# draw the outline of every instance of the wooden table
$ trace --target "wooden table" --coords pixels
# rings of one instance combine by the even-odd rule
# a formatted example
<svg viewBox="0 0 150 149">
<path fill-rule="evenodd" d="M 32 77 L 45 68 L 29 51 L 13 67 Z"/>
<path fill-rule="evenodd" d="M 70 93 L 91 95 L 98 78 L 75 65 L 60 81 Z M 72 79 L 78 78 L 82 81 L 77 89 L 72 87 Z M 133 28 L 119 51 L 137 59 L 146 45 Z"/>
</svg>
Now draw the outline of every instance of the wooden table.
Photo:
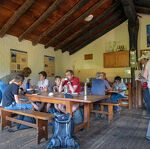
<svg viewBox="0 0 150 149">
<path fill-rule="evenodd" d="M 76 127 L 75 130 L 76 131 L 80 130 L 80 129 L 84 128 L 88 129 L 90 124 L 90 104 L 100 100 L 106 99 L 108 97 L 104 95 L 87 95 L 86 98 L 82 95 L 73 95 L 73 98 L 64 98 L 64 95 L 61 93 L 56 94 L 53 96 L 48 96 L 49 92 L 44 92 L 39 95 L 27 94 L 29 100 L 36 101 L 38 101 L 46 103 L 51 103 L 62 104 L 66 105 L 66 112 L 72 114 L 72 108 L 73 104 L 78 103 L 83 103 L 84 107 L 84 122 Z"/>
</svg>

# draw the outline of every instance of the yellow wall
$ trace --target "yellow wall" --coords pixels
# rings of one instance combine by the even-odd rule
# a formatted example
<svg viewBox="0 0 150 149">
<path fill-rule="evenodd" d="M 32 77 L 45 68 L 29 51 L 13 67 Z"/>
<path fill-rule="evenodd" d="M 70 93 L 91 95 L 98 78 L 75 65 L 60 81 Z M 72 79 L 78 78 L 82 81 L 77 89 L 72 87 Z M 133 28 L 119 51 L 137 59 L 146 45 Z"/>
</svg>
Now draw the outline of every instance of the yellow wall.
<svg viewBox="0 0 150 149">
<path fill-rule="evenodd" d="M 24 40 L 21 42 L 18 41 L 18 38 L 9 35 L 5 35 L 4 38 L 0 38 L 0 46 L 1 44 L 0 51 L 0 78 L 10 73 L 10 49 L 14 49 L 18 50 L 27 51 L 28 53 L 28 66 L 31 68 L 32 72 L 31 76 L 30 76 L 32 84 L 36 84 L 38 79 L 38 73 L 43 70 L 44 70 L 44 55 L 54 56 L 55 58 L 55 65 L 56 71 L 55 69 L 56 75 L 63 75 L 65 71 L 66 70 L 63 70 L 67 68 L 66 58 L 67 60 L 66 55 L 68 58 L 68 53 L 66 53 L 62 55 L 60 51 L 56 52 L 54 52 L 53 48 L 44 49 L 44 46 L 41 44 L 35 45 L 37 46 L 32 46 L 32 44 L 30 41 Z"/>
<path fill-rule="evenodd" d="M 114 76 L 119 75 L 122 77 L 129 77 L 131 76 L 127 73 L 129 69 L 130 68 L 112 68 L 104 69 L 103 66 L 103 53 L 107 52 L 112 49 L 113 44 L 114 40 L 118 45 L 124 45 L 127 50 L 129 49 L 129 45 L 128 26 L 127 21 L 122 24 L 116 28 L 101 37 L 85 47 L 76 53 L 70 56 L 68 52 L 62 53 L 60 50 L 56 52 L 54 52 L 53 48 L 44 49 L 43 45 L 39 44 L 36 46 L 32 46 L 31 42 L 26 40 L 20 42 L 19 43 L 17 38 L 9 35 L 7 35 L 3 38 L 0 38 L 0 77 L 10 73 L 10 49 L 14 49 L 26 51 L 28 52 L 28 66 L 31 67 L 33 74 L 32 72 L 31 78 L 35 83 L 38 78 L 38 72 L 44 69 L 43 65 L 44 67 L 43 57 L 45 54 L 50 56 L 54 56 L 55 58 L 55 69 L 56 75 L 59 75 L 64 76 L 66 69 L 72 69 L 75 71 L 75 75 L 79 77 L 81 81 L 85 81 L 86 77 L 87 78 L 95 77 L 96 72 L 101 71 L 103 71 L 107 73 L 107 78 L 111 81 L 113 80 Z M 143 17 L 138 19 L 140 19 L 140 24 L 138 44 L 139 50 L 143 49 L 147 49 L 146 36 L 146 25 L 150 23 L 150 19 L 149 15 L 138 14 L 142 16 Z M 93 54 L 93 60 L 84 60 L 84 54 Z"/>
<path fill-rule="evenodd" d="M 114 40 L 117 44 L 118 45 L 124 45 L 127 50 L 129 50 L 129 40 L 128 29 L 128 25 L 127 21 L 125 22 L 116 28 L 104 35 L 82 49 L 71 56 L 72 58 L 72 66 L 75 73 L 75 75 L 79 77 L 81 81 L 85 81 L 86 77 L 87 78 L 95 77 L 96 72 L 101 71 L 106 72 L 107 76 L 107 78 L 111 81 L 113 81 L 113 79 L 116 75 L 120 75 L 122 77 L 130 77 L 130 68 L 104 68 L 103 65 L 103 53 L 110 51 L 111 51 L 113 44 Z M 147 44 L 146 27 L 147 24 L 150 24 L 150 15 L 140 14 L 141 18 L 139 18 L 140 25 L 139 28 L 139 33 L 138 44 L 139 56 L 140 58 L 140 50 L 145 49 L 150 49 L 150 48 L 147 48 Z M 93 60 L 84 60 L 84 55 L 87 54 L 93 54 Z"/>
<path fill-rule="evenodd" d="M 111 81 L 113 81 L 113 79 L 116 75 L 120 75 L 122 77 L 129 77 L 131 76 L 126 73 L 127 68 L 110 68 L 104 69 L 103 64 L 103 53 L 108 52 L 108 50 L 111 50 L 114 43 L 114 40 L 117 44 L 118 45 L 124 45 L 126 49 L 129 49 L 129 43 L 128 26 L 127 22 L 125 22 L 119 26 L 93 42 L 82 49 L 71 56 L 73 60 L 73 68 L 75 72 L 75 75 L 79 77 L 81 81 L 85 81 L 86 77 L 87 78 L 95 77 L 96 72 L 100 71 L 101 72 L 106 72 L 107 76 L 107 78 Z M 84 60 L 84 55 L 87 54 L 93 54 L 93 60 Z"/>
</svg>

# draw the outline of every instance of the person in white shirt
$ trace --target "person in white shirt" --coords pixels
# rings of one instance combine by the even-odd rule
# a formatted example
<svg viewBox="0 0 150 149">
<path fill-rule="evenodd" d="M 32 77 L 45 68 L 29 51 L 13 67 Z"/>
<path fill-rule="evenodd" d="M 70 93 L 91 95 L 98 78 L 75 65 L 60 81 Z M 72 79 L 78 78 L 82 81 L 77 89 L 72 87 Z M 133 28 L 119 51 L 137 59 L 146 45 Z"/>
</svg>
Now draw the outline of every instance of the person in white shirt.
<svg viewBox="0 0 150 149">
<path fill-rule="evenodd" d="M 45 71 L 42 71 L 39 73 L 40 81 L 38 81 L 38 85 L 37 85 L 39 89 L 39 90 L 44 91 L 48 91 L 49 81 L 46 79 L 47 75 Z"/>
<path fill-rule="evenodd" d="M 149 91 L 149 96 L 150 94 L 150 60 L 149 60 L 146 65 L 145 67 L 144 74 L 145 75 L 143 75 L 146 80 L 147 80 Z"/>
<path fill-rule="evenodd" d="M 125 90 L 126 92 L 127 88 L 125 84 L 123 84 L 125 83 L 121 81 L 121 77 L 120 76 L 116 76 L 114 80 L 114 83 L 112 88 L 114 88 L 112 89 L 116 91 L 116 93 L 112 94 L 111 97 L 111 101 L 114 101 L 112 102 L 117 103 L 119 99 L 120 99 L 124 98 Z M 115 105 L 114 110 L 115 110 L 119 112 L 120 109 L 116 106 Z"/>
<path fill-rule="evenodd" d="M 40 80 L 39 80 L 37 85 L 39 90 L 43 92 L 44 92 L 48 91 L 49 81 L 46 79 L 47 75 L 45 71 L 41 71 L 39 74 L 39 76 Z M 47 105 L 47 113 L 51 105 L 49 102 Z M 40 106 L 42 110 L 44 107 L 44 103 L 41 103 Z"/>
<path fill-rule="evenodd" d="M 144 71 L 144 75 L 143 75 L 146 80 L 147 80 L 149 92 L 149 95 L 148 96 L 150 100 L 150 60 L 149 60 L 146 65 Z M 149 121 L 148 127 L 146 135 L 146 139 L 150 140 L 150 120 Z M 147 119 L 150 119 L 150 118 L 150 116 L 147 116 Z"/>
</svg>

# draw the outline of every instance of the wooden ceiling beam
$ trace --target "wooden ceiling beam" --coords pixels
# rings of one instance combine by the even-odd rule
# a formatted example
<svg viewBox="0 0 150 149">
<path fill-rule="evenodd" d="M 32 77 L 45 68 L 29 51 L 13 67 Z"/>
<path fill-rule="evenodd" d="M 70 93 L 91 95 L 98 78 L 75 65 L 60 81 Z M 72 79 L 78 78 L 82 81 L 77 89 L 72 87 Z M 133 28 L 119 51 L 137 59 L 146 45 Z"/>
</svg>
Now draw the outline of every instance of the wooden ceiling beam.
<svg viewBox="0 0 150 149">
<path fill-rule="evenodd" d="M 85 19 L 85 17 L 86 17 L 96 10 L 98 8 L 104 4 L 106 2 L 110 0 L 100 0 L 90 8 L 78 18 L 70 24 L 64 28 L 64 29 L 51 39 L 49 40 L 45 46 L 45 48 L 48 48 L 53 42 L 58 40 L 60 37 L 61 36 L 65 34 L 79 23 Z"/>
<path fill-rule="evenodd" d="M 129 20 L 131 21 L 129 22 L 136 22 L 137 17 L 137 13 L 135 9 L 135 7 L 133 1 L 134 0 L 119 0 L 121 3 L 123 7 L 124 11 L 125 14 L 128 19 Z"/>
<path fill-rule="evenodd" d="M 25 1 L 25 2 L 13 15 L 6 23 L 7 24 L 3 24 L 5 25 L 1 28 L 0 33 L 0 37 L 2 38 L 7 32 L 16 22 L 25 12 L 29 9 L 36 0 L 29 0 Z"/>
<path fill-rule="evenodd" d="M 149 14 L 150 14 L 150 8 L 146 7 L 148 8 L 140 6 L 135 6 L 135 8 L 138 13 Z"/>
<path fill-rule="evenodd" d="M 78 38 L 75 39 L 77 40 L 75 40 L 69 44 L 67 44 L 67 46 L 63 48 L 61 49 L 63 49 L 62 52 L 67 51 L 68 51 L 72 50 L 72 46 L 73 47 L 82 41 L 83 41 L 92 34 L 94 33 L 99 29 L 105 26 L 110 22 L 120 16 L 122 12 L 123 11 L 119 10 L 117 11 L 111 16 L 107 19 L 106 19 L 102 22 L 101 23 L 101 18 L 99 21 L 100 23 L 93 28 L 89 30 L 88 30 L 85 32 L 84 32 L 82 36 Z"/>
<path fill-rule="evenodd" d="M 95 40 L 99 38 L 105 34 L 113 29 L 123 23 L 126 19 L 127 18 L 122 18 L 120 19 L 116 22 L 110 26 L 105 30 L 101 32 L 95 36 L 83 43 L 79 46 L 75 48 L 75 49 L 70 52 L 70 55 L 74 54 L 76 52 L 89 44 Z"/>
<path fill-rule="evenodd" d="M 148 0 L 134 0 L 134 4 L 140 6 L 150 7 L 150 1 Z"/>
<path fill-rule="evenodd" d="M 19 36 L 19 41 L 21 41 L 25 38 L 31 33 L 32 33 L 35 28 L 39 25 L 48 17 L 52 14 L 63 1 L 64 0 L 55 0 L 55 1 L 42 15 L 28 28 L 24 33 Z"/>
<path fill-rule="evenodd" d="M 86 33 L 86 29 L 87 31 L 89 27 L 94 25 L 98 22 L 97 21 L 101 19 L 107 15 L 115 10 L 120 4 L 118 3 L 113 4 L 110 8 L 109 8 L 104 11 L 104 12 L 94 19 L 83 28 L 82 28 L 70 36 L 62 42 L 57 45 L 54 49 L 55 51 L 62 48 L 68 43 L 74 39 L 76 38 L 83 33 L 83 35 L 85 31 Z"/>
<path fill-rule="evenodd" d="M 46 36 L 52 31 L 56 29 L 61 25 L 65 22 L 63 21 L 65 21 L 69 18 L 76 12 L 81 9 L 84 5 L 88 3 L 90 0 L 81 0 L 70 10 L 61 18 L 54 24 L 39 36 L 34 40 L 32 42 L 33 45 L 36 45 L 38 43 Z"/>
</svg>

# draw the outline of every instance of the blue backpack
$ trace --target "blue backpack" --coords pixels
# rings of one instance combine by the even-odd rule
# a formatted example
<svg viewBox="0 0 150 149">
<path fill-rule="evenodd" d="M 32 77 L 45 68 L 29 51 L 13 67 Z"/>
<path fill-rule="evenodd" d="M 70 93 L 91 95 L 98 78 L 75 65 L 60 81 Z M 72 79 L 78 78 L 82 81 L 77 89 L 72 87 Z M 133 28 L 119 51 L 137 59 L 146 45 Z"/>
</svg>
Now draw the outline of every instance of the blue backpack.
<svg viewBox="0 0 150 149">
<path fill-rule="evenodd" d="M 74 148 L 79 149 L 79 144 L 75 141 L 74 136 L 74 132 L 73 134 L 74 129 L 72 116 L 69 114 L 57 114 L 55 118 L 54 117 L 53 130 L 53 135 L 48 144 L 46 149 L 61 148 Z"/>
</svg>

